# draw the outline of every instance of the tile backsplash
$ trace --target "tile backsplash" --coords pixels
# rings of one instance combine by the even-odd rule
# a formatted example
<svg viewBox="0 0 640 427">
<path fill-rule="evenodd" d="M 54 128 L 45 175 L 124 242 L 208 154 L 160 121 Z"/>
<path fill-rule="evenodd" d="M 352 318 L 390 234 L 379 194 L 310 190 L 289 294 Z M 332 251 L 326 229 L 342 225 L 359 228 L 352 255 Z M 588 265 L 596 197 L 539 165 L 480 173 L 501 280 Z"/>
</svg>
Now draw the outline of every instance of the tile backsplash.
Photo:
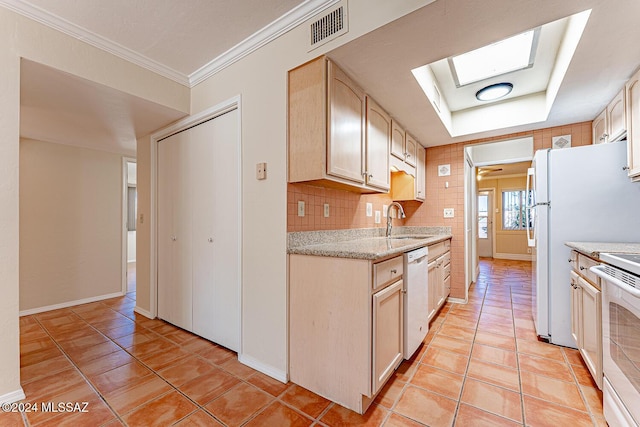
<svg viewBox="0 0 640 427">
<path fill-rule="evenodd" d="M 288 219 L 287 226 L 288 232 L 322 230 L 332 230 L 358 228 L 385 227 L 387 223 L 383 213 L 383 205 L 389 205 L 392 201 L 390 194 L 361 194 L 342 190 L 319 187 L 307 184 L 297 183 L 293 184 L 288 183 L 287 208 Z M 297 213 L 298 207 L 298 201 L 305 201 L 305 217 L 299 217 Z M 366 216 L 366 203 L 372 203 L 373 213 L 371 217 Z M 329 217 L 324 217 L 324 203 L 329 203 Z M 375 211 L 380 211 L 380 224 L 375 223 Z M 403 225 L 404 220 L 394 219 L 393 225 Z"/>
</svg>

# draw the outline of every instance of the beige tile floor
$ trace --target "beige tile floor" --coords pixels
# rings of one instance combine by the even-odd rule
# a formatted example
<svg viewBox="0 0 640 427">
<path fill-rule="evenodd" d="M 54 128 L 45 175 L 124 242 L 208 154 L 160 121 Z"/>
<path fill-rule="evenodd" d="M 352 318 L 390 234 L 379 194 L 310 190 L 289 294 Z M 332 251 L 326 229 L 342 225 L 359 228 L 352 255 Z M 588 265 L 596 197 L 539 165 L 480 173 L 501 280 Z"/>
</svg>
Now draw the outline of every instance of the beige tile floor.
<svg viewBox="0 0 640 427">
<path fill-rule="evenodd" d="M 606 425 L 602 415 L 602 396 L 593 383 L 577 351 L 538 342 L 533 331 L 530 298 L 530 263 L 482 260 L 479 280 L 471 289 L 470 302 L 465 305 L 447 304 L 433 322 L 425 343 L 411 360 L 403 362 L 365 415 L 360 416 L 293 384 L 282 384 L 239 363 L 234 353 L 159 320 L 150 320 L 133 313 L 135 295 L 48 312 L 21 318 L 21 380 L 28 402 L 88 402 L 87 413 L 0 413 L 0 426 L 154 426 L 220 426 L 347 426 L 351 425 L 384 426 L 581 426 Z"/>
</svg>

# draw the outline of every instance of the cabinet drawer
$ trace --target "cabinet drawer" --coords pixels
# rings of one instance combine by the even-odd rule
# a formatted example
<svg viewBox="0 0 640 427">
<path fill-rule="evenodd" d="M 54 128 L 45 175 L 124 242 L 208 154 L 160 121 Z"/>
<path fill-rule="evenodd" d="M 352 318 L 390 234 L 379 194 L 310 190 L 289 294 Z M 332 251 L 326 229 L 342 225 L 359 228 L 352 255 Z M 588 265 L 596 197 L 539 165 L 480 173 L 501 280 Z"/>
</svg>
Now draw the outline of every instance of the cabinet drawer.
<svg viewBox="0 0 640 427">
<path fill-rule="evenodd" d="M 444 278 L 448 278 L 450 275 L 451 267 L 449 263 L 444 263 L 442 269 L 443 267 L 443 276 Z"/>
<path fill-rule="evenodd" d="M 441 255 L 450 250 L 450 240 L 447 240 L 443 242 L 428 246 L 428 252 L 429 260 L 432 260 L 437 258 Z"/>
<path fill-rule="evenodd" d="M 446 252 L 443 256 L 443 265 L 446 265 L 450 263 L 450 260 L 451 256 L 450 252 Z"/>
<path fill-rule="evenodd" d="M 572 269 L 576 271 L 580 271 L 578 269 L 578 252 L 574 250 L 572 250 L 569 258 L 568 261 L 570 264 Z"/>
<path fill-rule="evenodd" d="M 592 259 L 581 254 L 578 254 L 578 273 L 584 277 L 599 289 L 600 289 L 600 285 L 598 276 L 594 273 L 590 271 L 590 268 L 600 264 L 598 262 Z"/>
<path fill-rule="evenodd" d="M 373 290 L 377 289 L 385 285 L 393 282 L 399 279 L 403 273 L 403 256 L 399 256 L 373 265 Z"/>
</svg>

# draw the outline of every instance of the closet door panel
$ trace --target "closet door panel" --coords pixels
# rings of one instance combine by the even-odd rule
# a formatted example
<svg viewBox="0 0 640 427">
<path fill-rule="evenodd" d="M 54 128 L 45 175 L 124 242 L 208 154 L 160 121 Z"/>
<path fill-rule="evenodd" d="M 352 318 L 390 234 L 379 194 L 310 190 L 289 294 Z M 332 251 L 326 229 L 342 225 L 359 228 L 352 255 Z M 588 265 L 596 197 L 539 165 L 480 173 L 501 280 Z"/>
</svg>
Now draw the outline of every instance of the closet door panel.
<svg viewBox="0 0 640 427">
<path fill-rule="evenodd" d="M 185 157 L 188 149 L 188 135 L 182 132 L 159 142 L 158 147 L 158 317 L 185 329 L 191 329 L 192 324 L 191 244 L 189 172 L 188 161 Z"/>
<path fill-rule="evenodd" d="M 194 290 L 194 332 L 233 350 L 239 350 L 239 313 L 240 265 L 239 258 L 240 184 L 238 167 L 239 163 L 237 110 L 234 110 L 192 129 L 193 163 L 192 171 L 194 196 L 193 200 Z"/>
<path fill-rule="evenodd" d="M 193 301 L 192 276 L 192 234 L 191 213 L 192 197 L 191 174 L 191 149 L 192 139 L 190 130 L 177 134 L 180 138 L 176 148 L 175 159 L 178 168 L 174 177 L 174 219 L 176 240 L 174 244 L 175 283 L 178 290 L 175 295 L 176 299 L 175 303 L 178 311 L 175 325 L 192 331 Z"/>
<path fill-rule="evenodd" d="M 172 201 L 173 193 L 172 175 L 174 166 L 173 161 L 174 157 L 173 152 L 176 143 L 166 140 L 158 142 L 157 204 L 157 254 L 158 260 L 157 264 L 158 278 L 158 317 L 171 322 L 175 321 L 173 315 L 174 310 L 172 306 L 174 289 L 173 238 L 174 234 L 173 219 L 173 205 Z"/>
</svg>

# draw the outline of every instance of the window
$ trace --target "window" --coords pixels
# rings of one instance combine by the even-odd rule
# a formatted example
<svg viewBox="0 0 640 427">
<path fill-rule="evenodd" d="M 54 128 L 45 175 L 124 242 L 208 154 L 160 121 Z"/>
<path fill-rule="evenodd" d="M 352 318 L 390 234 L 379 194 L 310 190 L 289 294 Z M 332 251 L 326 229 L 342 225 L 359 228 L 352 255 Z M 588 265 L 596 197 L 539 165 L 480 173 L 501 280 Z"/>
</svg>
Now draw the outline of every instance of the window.
<svg viewBox="0 0 640 427">
<path fill-rule="evenodd" d="M 478 194 L 478 239 L 488 239 L 488 194 Z"/>
<path fill-rule="evenodd" d="M 514 191 L 502 191 L 502 228 L 505 230 L 522 230 L 526 228 L 526 216 L 525 211 L 527 204 L 531 202 L 531 191 L 527 197 L 526 191 L 522 190 L 518 190 Z M 531 217 L 529 225 L 531 226 Z"/>
<path fill-rule="evenodd" d="M 128 186 L 127 197 L 127 225 L 128 231 L 136 231 L 137 206 L 137 188 L 133 186 Z"/>
</svg>

